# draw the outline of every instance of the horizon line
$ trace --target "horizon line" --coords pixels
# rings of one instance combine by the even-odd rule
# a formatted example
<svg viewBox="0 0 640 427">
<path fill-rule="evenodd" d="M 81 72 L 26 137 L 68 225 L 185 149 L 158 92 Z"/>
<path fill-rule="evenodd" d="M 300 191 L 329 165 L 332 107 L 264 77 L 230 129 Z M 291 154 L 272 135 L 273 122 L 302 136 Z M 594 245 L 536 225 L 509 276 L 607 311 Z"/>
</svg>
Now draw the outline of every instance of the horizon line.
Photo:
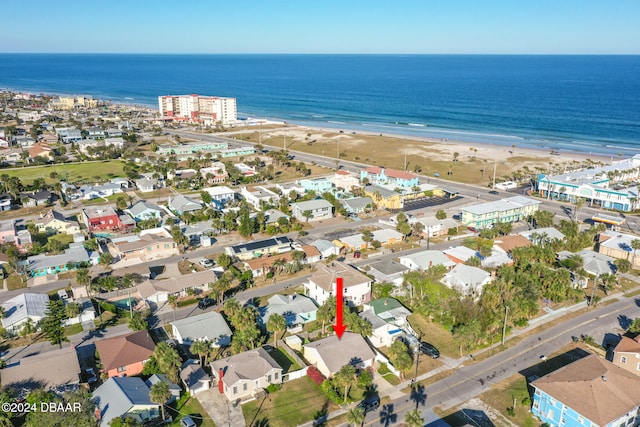
<svg viewBox="0 0 640 427">
<path fill-rule="evenodd" d="M 384 56 L 474 56 L 640 56 L 640 52 L 632 53 L 528 53 L 466 53 L 462 52 L 454 53 L 425 53 L 407 52 L 401 53 L 395 52 L 376 52 L 378 53 L 347 52 L 265 52 L 261 53 L 257 52 L 153 52 L 39 52 L 35 51 L 33 52 L 0 52 L 0 55 L 174 55 L 178 56 L 183 55 L 230 55 L 248 55 L 252 56 L 269 55 L 297 56 L 328 55 Z"/>
</svg>

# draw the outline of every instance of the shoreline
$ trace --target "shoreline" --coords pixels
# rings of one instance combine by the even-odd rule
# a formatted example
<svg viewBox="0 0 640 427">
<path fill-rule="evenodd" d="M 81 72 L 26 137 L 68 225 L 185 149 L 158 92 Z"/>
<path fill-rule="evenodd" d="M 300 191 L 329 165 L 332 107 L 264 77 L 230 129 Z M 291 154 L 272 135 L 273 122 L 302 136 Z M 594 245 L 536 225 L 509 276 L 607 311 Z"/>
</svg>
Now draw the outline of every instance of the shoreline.
<svg viewBox="0 0 640 427">
<path fill-rule="evenodd" d="M 558 148 L 542 145 L 542 141 L 537 141 L 514 135 L 507 135 L 496 133 L 439 128 L 431 127 L 427 124 L 396 123 L 396 125 L 388 124 L 328 121 L 318 121 L 292 120 L 256 115 L 240 112 L 240 114 L 254 120 L 282 121 L 288 126 L 320 130 L 324 132 L 343 132 L 358 135 L 382 136 L 439 145 L 439 148 L 467 146 L 483 147 L 483 151 L 493 151 L 497 157 L 501 157 L 500 148 L 507 153 L 507 159 L 499 159 L 498 161 L 508 160 L 508 154 L 528 155 L 538 157 L 547 157 L 556 153 L 558 158 L 580 161 L 593 160 L 599 162 L 610 162 L 615 158 L 632 157 L 638 149 L 620 147 L 619 151 L 610 151 L 600 145 L 593 146 L 602 150 L 588 151 L 574 149 L 577 141 L 547 141 L 554 145 L 563 147 Z M 137 103 L 135 98 L 115 101 L 98 97 L 98 101 L 105 102 L 115 107 L 137 108 L 157 112 L 157 106 Z M 25 90 L 21 89 L 0 88 L 0 93 L 7 92 L 37 96 L 94 96 L 87 94 L 67 94 L 59 92 L 38 92 L 34 89 Z M 456 152 L 455 148 L 450 150 L 451 153 Z M 620 157 L 619 153 L 625 154 Z"/>
</svg>

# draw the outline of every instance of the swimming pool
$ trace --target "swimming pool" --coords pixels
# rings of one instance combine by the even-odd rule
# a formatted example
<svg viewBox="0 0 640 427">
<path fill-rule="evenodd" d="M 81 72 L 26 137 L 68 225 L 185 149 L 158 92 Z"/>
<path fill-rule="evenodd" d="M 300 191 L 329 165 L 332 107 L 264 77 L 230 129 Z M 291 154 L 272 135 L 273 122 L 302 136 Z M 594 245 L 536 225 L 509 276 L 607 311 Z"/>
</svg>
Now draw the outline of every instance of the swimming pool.
<svg viewBox="0 0 640 427">
<path fill-rule="evenodd" d="M 128 298 L 126 298 L 118 300 L 110 301 L 114 304 L 120 309 L 129 310 L 131 306 L 135 307 L 137 303 L 136 299 L 132 297 Z"/>
</svg>

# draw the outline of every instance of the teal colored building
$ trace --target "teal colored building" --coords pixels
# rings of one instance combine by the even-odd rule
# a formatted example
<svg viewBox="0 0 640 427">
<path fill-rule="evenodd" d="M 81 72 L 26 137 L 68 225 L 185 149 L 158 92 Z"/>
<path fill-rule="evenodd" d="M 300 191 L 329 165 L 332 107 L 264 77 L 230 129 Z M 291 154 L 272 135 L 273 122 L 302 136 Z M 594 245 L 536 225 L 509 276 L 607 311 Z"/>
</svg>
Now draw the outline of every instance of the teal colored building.
<svg viewBox="0 0 640 427">
<path fill-rule="evenodd" d="M 483 229 L 499 222 L 514 222 L 526 219 L 534 214 L 539 209 L 540 201 L 521 196 L 512 197 L 471 206 L 465 207 L 461 209 L 462 215 L 462 222 L 465 226 Z"/>
</svg>

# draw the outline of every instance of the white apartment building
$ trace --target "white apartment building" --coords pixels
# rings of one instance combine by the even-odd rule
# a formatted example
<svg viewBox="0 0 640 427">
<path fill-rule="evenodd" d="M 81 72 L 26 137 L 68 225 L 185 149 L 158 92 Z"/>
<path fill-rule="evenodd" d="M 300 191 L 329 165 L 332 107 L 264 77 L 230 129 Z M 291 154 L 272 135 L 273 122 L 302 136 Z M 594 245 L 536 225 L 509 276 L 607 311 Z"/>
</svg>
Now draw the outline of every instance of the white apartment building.
<svg viewBox="0 0 640 427">
<path fill-rule="evenodd" d="M 224 125 L 233 123 L 237 121 L 237 116 L 236 99 L 232 98 L 205 96 L 200 96 L 196 94 L 189 95 L 171 95 L 158 97 L 159 105 L 159 110 L 162 116 L 167 117 L 194 122 L 199 122 L 205 125 L 212 126 L 219 122 Z"/>
</svg>

